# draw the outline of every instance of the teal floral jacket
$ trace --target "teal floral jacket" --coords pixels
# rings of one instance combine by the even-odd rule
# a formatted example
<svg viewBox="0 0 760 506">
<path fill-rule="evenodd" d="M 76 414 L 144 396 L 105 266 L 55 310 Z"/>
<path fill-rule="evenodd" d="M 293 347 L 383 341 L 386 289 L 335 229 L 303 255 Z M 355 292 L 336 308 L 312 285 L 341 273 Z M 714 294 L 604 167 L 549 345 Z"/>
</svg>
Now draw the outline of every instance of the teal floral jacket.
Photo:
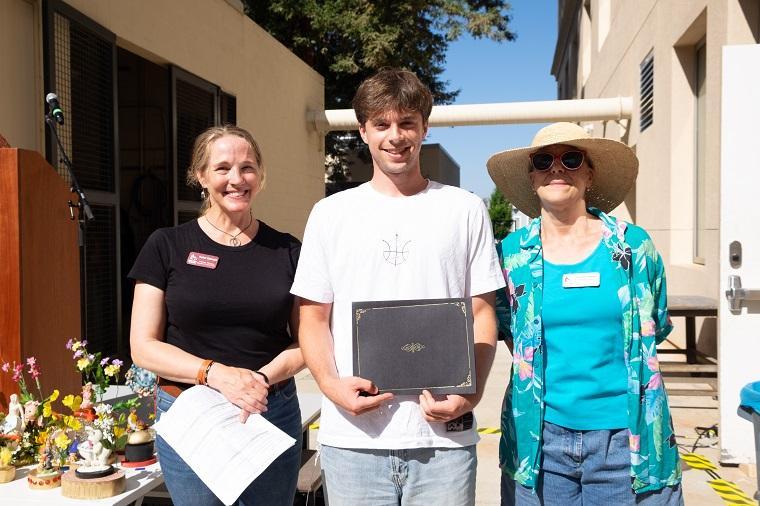
<svg viewBox="0 0 760 506">
<path fill-rule="evenodd" d="M 680 483 L 681 471 L 675 437 L 655 347 L 672 331 L 667 309 L 666 284 L 663 263 L 648 234 L 641 228 L 609 216 L 594 208 L 588 211 L 602 220 L 604 243 L 617 273 L 624 334 L 624 357 L 628 378 L 628 417 L 632 486 L 636 494 Z M 500 463 L 504 472 L 526 487 L 535 488 L 541 464 L 541 438 L 545 407 L 544 352 L 542 315 L 543 275 L 543 256 L 540 236 L 541 218 L 536 218 L 525 227 L 509 235 L 501 244 L 499 250 L 507 288 L 497 292 L 497 311 L 500 331 L 513 343 L 513 368 L 511 381 L 505 395 L 501 420 Z"/>
</svg>

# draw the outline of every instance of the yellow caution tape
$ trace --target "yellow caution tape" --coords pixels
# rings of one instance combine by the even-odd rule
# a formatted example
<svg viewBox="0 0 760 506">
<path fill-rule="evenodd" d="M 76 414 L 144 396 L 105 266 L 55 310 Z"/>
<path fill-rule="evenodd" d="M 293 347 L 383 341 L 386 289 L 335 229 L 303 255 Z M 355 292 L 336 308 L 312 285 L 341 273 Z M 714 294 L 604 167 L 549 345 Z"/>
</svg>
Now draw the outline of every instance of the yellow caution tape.
<svg viewBox="0 0 760 506">
<path fill-rule="evenodd" d="M 738 505 L 755 506 L 758 504 L 739 488 L 735 483 L 720 479 L 708 481 L 708 483 L 712 489 L 726 502 L 731 505 Z"/>
<path fill-rule="evenodd" d="M 478 433 L 483 434 L 500 434 L 501 430 L 497 428 L 487 427 L 478 428 Z M 309 425 L 309 430 L 319 430 L 320 426 L 319 422 L 316 422 Z"/>
<path fill-rule="evenodd" d="M 714 471 L 718 469 L 710 460 L 703 456 L 695 453 L 687 453 L 680 456 L 691 468 L 695 469 L 712 470 Z"/>
<path fill-rule="evenodd" d="M 719 478 L 707 482 L 710 487 L 730 506 L 758 506 L 756 502 L 738 487 L 735 483 Z M 680 456 L 692 469 L 700 469 L 713 472 L 713 476 L 717 476 L 714 472 L 718 470 L 717 466 L 704 456 L 696 453 L 687 453 Z"/>
</svg>

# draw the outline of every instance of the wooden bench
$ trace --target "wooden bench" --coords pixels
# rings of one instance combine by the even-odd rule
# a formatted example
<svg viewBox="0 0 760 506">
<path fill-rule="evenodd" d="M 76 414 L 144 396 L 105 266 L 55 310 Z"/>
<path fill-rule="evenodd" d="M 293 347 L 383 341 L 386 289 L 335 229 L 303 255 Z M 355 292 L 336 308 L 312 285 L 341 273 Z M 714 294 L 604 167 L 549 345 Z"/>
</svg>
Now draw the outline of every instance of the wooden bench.
<svg viewBox="0 0 760 506">
<path fill-rule="evenodd" d="M 696 317 L 717 317 L 717 302 L 712 298 L 700 296 L 673 295 L 668 297 L 668 310 L 671 317 L 676 318 L 683 318 L 685 323 L 685 348 L 658 348 L 657 353 L 661 355 L 676 353 L 686 355 L 686 363 L 680 362 L 666 362 L 660 361 L 660 367 L 667 391 L 672 396 L 717 396 L 717 362 L 712 357 L 708 357 L 697 350 L 696 329 Z M 678 384 L 693 386 L 697 388 L 679 388 Z M 699 363 L 700 359 L 708 363 Z"/>
<path fill-rule="evenodd" d="M 696 364 L 665 362 L 660 362 L 660 367 L 668 394 L 674 396 L 717 396 L 717 364 Z M 678 388 L 674 386 L 680 384 L 705 385 L 709 388 Z"/>
<path fill-rule="evenodd" d="M 697 349 L 696 334 L 696 317 L 717 317 L 717 301 L 709 297 L 699 296 L 674 295 L 668 297 L 668 309 L 670 316 L 674 318 L 683 317 L 685 320 L 685 333 L 686 345 L 684 349 L 658 349 L 658 353 L 662 354 L 673 353 L 682 353 L 686 355 L 688 364 L 697 364 L 699 352 Z"/>
<path fill-rule="evenodd" d="M 308 506 L 314 506 L 316 503 L 316 495 L 322 484 L 321 468 L 317 461 L 317 453 L 315 450 L 306 449 L 302 450 L 301 465 L 298 477 L 297 492 L 306 496 L 306 500 L 305 504 Z"/>
</svg>

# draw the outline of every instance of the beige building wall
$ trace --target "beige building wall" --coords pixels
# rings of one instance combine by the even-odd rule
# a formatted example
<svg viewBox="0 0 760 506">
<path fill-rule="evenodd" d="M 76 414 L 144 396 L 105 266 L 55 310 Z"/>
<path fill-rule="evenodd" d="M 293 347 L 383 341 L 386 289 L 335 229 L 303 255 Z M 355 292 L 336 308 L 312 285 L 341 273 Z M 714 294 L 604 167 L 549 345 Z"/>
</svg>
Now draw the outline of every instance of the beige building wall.
<svg viewBox="0 0 760 506">
<path fill-rule="evenodd" d="M 0 132 L 12 146 L 44 152 L 44 136 L 42 76 L 42 41 L 40 17 L 40 7 L 37 2 L 22 0 L 0 0 Z"/>
<path fill-rule="evenodd" d="M 251 131 L 260 143 L 268 173 L 268 186 L 258 198 L 255 208 L 258 216 L 273 226 L 301 237 L 311 207 L 324 193 L 324 138 L 306 124 L 307 110 L 324 110 L 324 79 L 243 14 L 241 3 L 231 0 L 131 0 L 126 2 L 91 0 L 69 0 L 65 3 L 117 35 L 116 44 L 157 64 L 173 64 L 215 84 L 237 97 L 237 124 Z M 44 114 L 42 74 L 42 0 L 0 0 L 0 51 L 4 71 L 0 75 L 0 130 L 12 145 L 44 152 Z"/>
<path fill-rule="evenodd" d="M 583 123 L 593 134 L 624 141 L 634 149 L 640 160 L 639 177 L 635 188 L 614 214 L 643 226 L 652 236 L 666 263 L 669 293 L 719 297 L 720 152 L 721 84 L 721 47 L 726 44 L 756 44 L 760 39 L 760 2 L 752 0 L 559 0 L 559 35 L 552 72 L 557 79 L 560 98 L 593 98 L 629 96 L 634 98 L 634 115 L 630 121 Z M 654 56 L 654 95 L 653 124 L 641 132 L 640 65 L 650 53 Z M 698 104 L 696 73 L 699 47 L 704 47 L 704 100 Z M 699 330 L 702 351 L 714 352 L 714 321 Z M 701 136 L 697 131 L 697 110 L 703 111 Z M 703 160 L 701 177 L 696 169 L 698 156 Z M 702 213 L 701 226 L 697 222 L 697 212 Z M 698 236 L 701 243 L 698 251 L 694 244 Z"/>
<path fill-rule="evenodd" d="M 651 234 L 667 265 L 669 293 L 719 297 L 719 244 L 721 49 L 724 44 L 756 44 L 760 30 L 760 2 L 754 0 L 565 0 L 560 2 L 560 28 L 553 68 L 561 98 L 591 98 L 629 96 L 634 98 L 634 112 L 631 121 L 589 123 L 587 127 L 596 135 L 621 140 L 631 146 L 639 156 L 640 166 L 636 187 L 615 213 L 642 226 Z M 653 124 L 640 132 L 640 65 L 650 53 L 654 55 L 654 95 Z M 705 53 L 704 101 L 698 105 L 696 86 L 697 49 L 703 45 Z M 705 148 L 701 155 L 704 169 L 700 180 L 697 171 L 698 141 Z M 704 111 L 702 136 L 696 131 L 698 107 Z M 697 234 L 701 243 L 700 254 L 694 249 Z M 698 187 L 704 188 L 702 200 L 698 205 Z M 696 212 L 702 212 L 702 225 L 697 225 Z"/>
</svg>

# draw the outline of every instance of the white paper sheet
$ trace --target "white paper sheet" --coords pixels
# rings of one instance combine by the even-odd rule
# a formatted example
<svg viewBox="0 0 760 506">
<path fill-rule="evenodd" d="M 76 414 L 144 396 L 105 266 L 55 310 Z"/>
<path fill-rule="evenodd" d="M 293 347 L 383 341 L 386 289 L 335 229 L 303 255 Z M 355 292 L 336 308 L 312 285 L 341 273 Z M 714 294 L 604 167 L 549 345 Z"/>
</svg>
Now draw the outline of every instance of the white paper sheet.
<svg viewBox="0 0 760 506">
<path fill-rule="evenodd" d="M 261 474 L 277 457 L 294 444 L 295 440 L 259 415 L 251 415 L 245 424 L 239 422 L 240 409 L 232 404 L 220 393 L 208 387 L 199 385 L 184 391 L 154 426 L 156 431 L 185 461 L 217 497 L 226 505 L 231 505 L 257 476 Z"/>
</svg>

